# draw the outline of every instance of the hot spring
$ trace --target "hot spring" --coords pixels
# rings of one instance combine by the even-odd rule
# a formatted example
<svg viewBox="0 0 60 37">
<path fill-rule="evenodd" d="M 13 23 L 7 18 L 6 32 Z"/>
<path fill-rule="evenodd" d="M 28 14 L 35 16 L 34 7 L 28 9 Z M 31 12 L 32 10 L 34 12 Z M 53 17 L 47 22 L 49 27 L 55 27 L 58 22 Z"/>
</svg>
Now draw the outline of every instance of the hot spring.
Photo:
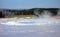
<svg viewBox="0 0 60 37">
<path fill-rule="evenodd" d="M 59 17 L 60 13 L 59 15 L 60 12 L 58 12 L 57 16 L 53 17 L 51 16 L 52 14 L 48 11 L 44 11 L 41 15 L 37 12 L 39 11 L 35 11 L 35 15 L 31 18 L 30 17 L 22 18 L 17 19 L 19 18 L 9 18 L 3 19 L 5 18 L 1 19 L 0 20 L 0 37 L 60 37 L 60 18 L 59 20 L 60 15 Z"/>
<path fill-rule="evenodd" d="M 31 19 L 26 19 L 28 18 L 29 18 L 28 16 L 25 20 L 24 18 L 16 19 L 18 18 L 6 19 L 1 19 L 0 22 L 1 25 L 13 25 L 18 26 L 31 25 L 59 25 L 60 23 L 60 19 L 57 19 L 51 16 L 52 14 L 48 11 L 44 11 L 41 15 L 38 13 L 39 12 L 35 10 L 34 14 L 35 12 L 35 14 Z M 58 11 L 58 13 L 59 13 L 59 12 Z"/>
</svg>

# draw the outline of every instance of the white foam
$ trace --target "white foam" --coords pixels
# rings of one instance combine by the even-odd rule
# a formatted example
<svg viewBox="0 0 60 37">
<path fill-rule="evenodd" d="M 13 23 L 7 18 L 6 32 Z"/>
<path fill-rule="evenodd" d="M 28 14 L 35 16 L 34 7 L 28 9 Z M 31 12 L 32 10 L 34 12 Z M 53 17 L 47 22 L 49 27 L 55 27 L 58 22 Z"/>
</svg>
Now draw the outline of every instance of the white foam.
<svg viewBox="0 0 60 37">
<path fill-rule="evenodd" d="M 21 19 L 17 20 L 16 19 L 14 20 L 10 20 L 6 22 L 1 22 L 1 24 L 6 25 L 14 25 L 18 26 L 21 25 L 19 26 L 30 25 L 56 25 L 60 24 L 60 18 L 59 20 L 57 19 L 45 18 L 41 19 L 43 18 L 37 19 L 39 18 L 35 19 L 23 19 L 19 20 Z M 5 19 L 5 21 L 6 21 L 6 20 Z"/>
<path fill-rule="evenodd" d="M 41 26 L 48 25 L 59 25 L 60 23 L 60 19 L 48 18 L 51 17 L 51 13 L 48 11 L 44 11 L 44 12 L 41 16 L 39 15 L 38 11 L 33 13 L 35 13 L 35 14 L 40 16 L 40 17 L 34 18 L 27 17 L 25 20 L 25 18 L 17 19 L 18 18 L 8 19 L 8 21 L 6 20 L 2 20 L 7 22 L 2 22 L 0 21 L 1 24 L 6 25 L 14 25 L 18 26 L 21 25 L 19 26 L 31 25 L 43 25 Z M 26 19 L 28 18 L 29 18 L 31 19 Z M 49 13 L 48 14 L 48 12 L 49 12 Z"/>
</svg>

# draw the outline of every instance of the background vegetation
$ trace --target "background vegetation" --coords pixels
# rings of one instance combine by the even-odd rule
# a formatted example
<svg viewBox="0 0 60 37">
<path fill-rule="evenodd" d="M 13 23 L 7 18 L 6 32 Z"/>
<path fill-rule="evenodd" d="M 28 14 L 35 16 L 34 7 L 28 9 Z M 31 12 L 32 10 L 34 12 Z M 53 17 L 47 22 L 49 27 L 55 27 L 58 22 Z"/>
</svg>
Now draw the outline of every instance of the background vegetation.
<svg viewBox="0 0 60 37">
<path fill-rule="evenodd" d="M 21 15 L 25 15 L 23 16 L 28 15 L 34 15 L 34 10 L 38 10 L 40 14 L 42 14 L 44 10 L 50 11 L 52 14 L 52 16 L 57 15 L 57 13 L 59 9 L 57 8 L 34 8 L 30 9 L 25 9 L 19 10 L 7 9 L 2 9 L 4 12 L 4 10 L 8 11 L 12 13 L 14 13 L 15 16 L 18 15 L 16 16 Z M 1 9 L 0 11 L 0 17 L 4 17 L 6 15 L 3 15 Z"/>
</svg>

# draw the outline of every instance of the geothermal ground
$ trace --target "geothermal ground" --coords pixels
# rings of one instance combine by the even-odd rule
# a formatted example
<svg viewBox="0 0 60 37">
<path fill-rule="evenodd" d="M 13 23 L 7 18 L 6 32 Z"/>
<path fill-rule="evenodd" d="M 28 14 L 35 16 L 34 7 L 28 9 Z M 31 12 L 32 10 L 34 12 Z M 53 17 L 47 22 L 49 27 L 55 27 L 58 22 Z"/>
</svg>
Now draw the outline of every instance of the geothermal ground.
<svg viewBox="0 0 60 37">
<path fill-rule="evenodd" d="M 58 16 L 53 16 L 55 17 L 43 18 L 32 18 L 32 19 L 29 17 L 25 18 L 27 19 L 23 18 L 4 18 L 0 19 L 0 37 L 60 37 L 60 16 L 56 17 Z"/>
</svg>

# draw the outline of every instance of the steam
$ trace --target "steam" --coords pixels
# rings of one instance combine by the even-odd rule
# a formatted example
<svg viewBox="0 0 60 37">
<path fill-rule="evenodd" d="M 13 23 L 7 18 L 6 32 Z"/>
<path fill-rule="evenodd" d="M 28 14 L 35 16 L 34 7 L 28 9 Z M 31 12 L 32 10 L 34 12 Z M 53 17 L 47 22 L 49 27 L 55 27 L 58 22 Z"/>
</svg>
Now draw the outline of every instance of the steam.
<svg viewBox="0 0 60 37">
<path fill-rule="evenodd" d="M 40 15 L 38 10 L 35 10 L 34 13 L 36 17 L 37 15 L 37 18 L 27 19 L 22 18 L 20 19 L 8 19 L 8 21 L 6 20 L 1 20 L 0 21 L 1 23 L 0 24 L 5 25 L 11 25 L 20 26 L 33 25 L 44 25 L 42 26 L 47 25 L 59 25 L 60 23 L 60 19 L 51 18 L 51 14 L 52 16 L 51 12 L 47 11 L 43 11 L 41 15 Z M 60 15 L 60 10 L 59 10 L 57 15 Z M 8 22 L 4 22 L 5 21 L 6 21 Z M 3 21 L 2 23 L 1 21 Z"/>
<path fill-rule="evenodd" d="M 51 17 L 52 13 L 51 15 L 51 12 L 47 11 L 43 11 L 42 15 L 41 16 L 41 17 L 46 18 Z"/>
<path fill-rule="evenodd" d="M 46 10 L 41 13 L 43 14 L 40 14 L 39 9 L 38 9 L 34 10 L 35 17 L 36 16 L 40 18 L 47 18 L 52 16 L 52 13 Z"/>
<path fill-rule="evenodd" d="M 34 11 L 34 15 L 38 17 L 40 17 L 40 15 L 38 9 L 37 9 L 35 10 Z"/>
<path fill-rule="evenodd" d="M 60 16 L 60 8 L 57 13 L 58 16 Z"/>
</svg>

